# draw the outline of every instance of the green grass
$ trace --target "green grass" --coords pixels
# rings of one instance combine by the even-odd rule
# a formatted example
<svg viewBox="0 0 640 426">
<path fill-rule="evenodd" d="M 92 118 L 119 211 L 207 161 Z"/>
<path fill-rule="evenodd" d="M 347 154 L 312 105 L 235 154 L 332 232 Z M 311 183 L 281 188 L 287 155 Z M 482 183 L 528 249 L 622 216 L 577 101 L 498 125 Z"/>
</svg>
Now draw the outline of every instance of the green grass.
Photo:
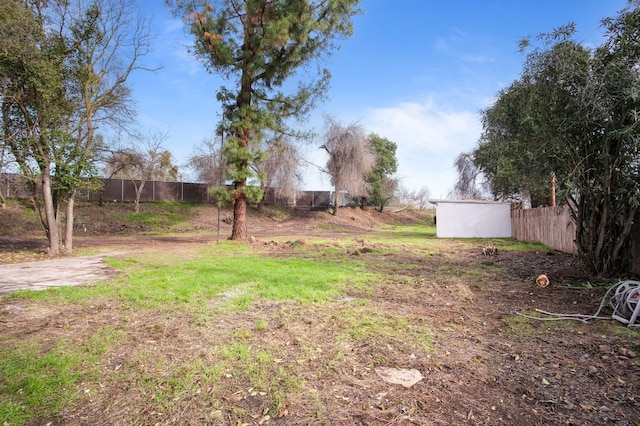
<svg viewBox="0 0 640 426">
<path fill-rule="evenodd" d="M 301 379 L 297 377 L 297 370 L 290 365 L 287 369 L 281 365 L 281 360 L 275 356 L 282 351 L 282 347 L 269 347 L 256 350 L 247 337 L 241 336 L 228 344 L 216 349 L 213 355 L 218 359 L 221 370 L 226 371 L 225 376 L 230 385 L 234 386 L 240 384 L 246 389 L 249 394 L 254 396 L 259 395 L 269 398 L 272 411 L 276 412 L 286 402 L 286 394 L 295 392 L 301 388 L 303 383 Z"/>
<path fill-rule="evenodd" d="M 45 343 L 31 340 L 13 344 L 4 344 L 0 346 L 0 401 L 0 420 L 6 424 L 21 424 L 34 417 L 50 415 L 73 403 L 85 393 L 79 391 L 78 387 L 81 383 L 94 382 L 98 374 L 100 357 L 123 339 L 124 335 L 111 327 L 107 327 L 99 330 L 78 346 L 77 341 L 57 340 L 51 349 Z"/>
<path fill-rule="evenodd" d="M 323 222 L 319 222 L 314 226 L 318 229 L 336 232 L 345 232 L 343 233 L 349 232 L 349 228 L 342 225 L 335 224 Z"/>
<path fill-rule="evenodd" d="M 73 367 L 81 361 L 77 353 L 69 353 L 67 342 L 62 341 L 57 343 L 56 347 L 45 353 L 35 344 L 16 345 L 0 348 L 0 357 L 3 361 L 0 365 L 0 389 L 4 400 L 0 405 L 0 419 L 9 419 L 13 422 L 21 423 L 34 415 L 43 414 L 49 409 L 57 411 L 61 408 L 64 402 L 68 403 L 73 400 L 75 384 L 80 380 L 81 373 L 75 372 Z"/>
<path fill-rule="evenodd" d="M 181 214 L 173 213 L 158 214 L 145 212 L 144 211 L 137 213 L 133 212 L 129 214 L 128 218 L 131 223 L 138 223 L 153 230 L 170 228 L 176 225 L 188 223 L 188 218 Z"/>
<path fill-rule="evenodd" d="M 184 304 L 196 307 L 203 301 L 221 296 L 226 292 L 234 292 L 237 309 L 246 309 L 254 299 L 281 300 L 293 300 L 304 304 L 322 302 L 339 296 L 347 284 L 357 286 L 372 279 L 373 275 L 364 271 L 361 262 L 346 258 L 341 261 L 298 258 L 276 258 L 255 256 L 245 244 L 227 243 L 213 246 L 203 251 L 197 256 L 186 260 L 174 253 L 159 257 L 155 254 L 138 256 L 126 259 L 109 259 L 108 263 L 122 271 L 124 275 L 111 282 L 81 287 L 64 287 L 38 292 L 19 292 L 13 296 L 39 300 L 85 303 L 93 297 L 115 297 L 138 308 L 159 308 L 173 304 Z"/>
<path fill-rule="evenodd" d="M 393 224 L 384 226 L 382 232 L 373 233 L 369 238 L 373 238 L 377 241 L 387 241 L 397 243 L 401 242 L 408 243 L 423 243 L 427 242 L 431 243 L 435 243 L 436 235 L 436 227 L 425 223 L 415 223 L 413 224 Z"/>
<path fill-rule="evenodd" d="M 432 334 L 429 328 L 419 324 L 411 317 L 400 315 L 387 316 L 368 307 L 351 307 L 336 312 L 331 318 L 342 331 L 336 338 L 341 340 L 365 341 L 370 343 L 391 342 L 401 343 L 410 346 L 413 350 L 428 353 L 432 352 L 434 343 Z"/>
<path fill-rule="evenodd" d="M 235 288 L 242 288 L 242 295 L 249 298 L 260 298 L 272 300 L 295 300 L 302 303 L 321 302 L 340 294 L 346 282 L 354 277 L 363 278 L 362 271 L 348 264 L 338 265 L 333 263 L 304 259 L 288 258 L 280 259 L 244 256 L 242 257 L 202 258 L 183 261 L 174 261 L 161 264 L 146 263 L 132 266 L 114 262 L 116 266 L 125 270 L 128 276 L 119 287 L 119 298 L 129 302 L 134 302 L 138 306 L 157 307 L 167 303 L 179 303 L 190 304 L 215 297 Z"/>
<path fill-rule="evenodd" d="M 172 229 L 179 226 L 182 230 L 187 229 L 191 229 L 190 214 L 197 205 L 196 203 L 170 202 L 147 202 L 140 205 L 140 212 L 136 213 L 132 211 L 127 214 L 127 222 L 134 224 L 139 224 L 153 231 Z"/>
<path fill-rule="evenodd" d="M 385 242 L 393 244 L 419 244 L 430 247 L 437 248 L 444 240 L 437 240 L 436 227 L 428 220 L 407 224 L 392 224 L 383 226 L 381 231 L 367 236 L 367 240 L 378 242 Z M 445 240 L 454 241 L 470 247 L 487 246 L 493 246 L 503 250 L 516 251 L 524 251 L 528 250 L 543 251 L 551 250 L 543 244 L 534 242 L 526 242 L 518 241 L 512 238 L 487 238 L 483 239 L 477 238 L 458 238 Z"/>
</svg>

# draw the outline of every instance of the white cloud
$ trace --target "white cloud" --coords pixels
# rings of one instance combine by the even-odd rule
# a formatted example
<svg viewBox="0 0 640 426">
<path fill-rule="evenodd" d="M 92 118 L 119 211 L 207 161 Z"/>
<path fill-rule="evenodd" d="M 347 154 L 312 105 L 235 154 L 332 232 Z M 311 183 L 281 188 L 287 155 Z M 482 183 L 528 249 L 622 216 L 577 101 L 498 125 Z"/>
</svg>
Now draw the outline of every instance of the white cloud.
<svg viewBox="0 0 640 426">
<path fill-rule="evenodd" d="M 434 46 L 437 50 L 443 50 L 443 51 L 448 49 L 449 45 L 447 41 L 441 38 L 439 38 L 436 42 Z"/>
<path fill-rule="evenodd" d="M 422 103 L 411 102 L 370 110 L 362 121 L 364 128 L 396 143 L 398 147 L 397 154 L 399 166 L 399 174 L 405 187 L 415 190 L 427 186 L 434 197 L 444 197 L 454 184 L 456 173 L 452 163 L 461 152 L 473 149 L 481 133 L 480 117 L 478 113 L 464 110 L 453 110 L 448 107 L 436 104 L 431 98 Z"/>
<path fill-rule="evenodd" d="M 426 103 L 413 102 L 400 104 L 395 106 L 370 110 L 362 121 L 365 128 L 372 132 L 388 138 L 400 145 L 418 147 L 430 151 L 454 151 L 477 140 L 480 132 L 480 121 L 477 113 L 468 111 L 453 111 L 435 104 L 429 99 Z"/>
<path fill-rule="evenodd" d="M 161 21 L 161 28 L 162 28 L 161 32 L 164 34 L 173 34 L 178 33 L 185 34 L 185 23 L 181 19 L 175 18 L 166 18 Z"/>
<path fill-rule="evenodd" d="M 465 55 L 462 59 L 467 62 L 476 63 L 492 63 L 496 60 L 492 57 L 480 54 L 476 54 L 478 55 Z"/>
</svg>

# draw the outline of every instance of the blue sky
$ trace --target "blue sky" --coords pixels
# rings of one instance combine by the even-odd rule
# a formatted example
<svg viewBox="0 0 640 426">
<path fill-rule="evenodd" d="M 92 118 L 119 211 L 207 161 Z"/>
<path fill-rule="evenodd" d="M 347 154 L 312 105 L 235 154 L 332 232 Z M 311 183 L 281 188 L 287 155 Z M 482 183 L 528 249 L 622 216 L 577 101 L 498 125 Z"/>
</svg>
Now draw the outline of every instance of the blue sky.
<svg viewBox="0 0 640 426">
<path fill-rule="evenodd" d="M 332 83 L 326 99 L 313 113 L 303 128 L 315 130 L 319 136 L 317 144 L 304 147 L 305 159 L 322 166 L 326 161 L 318 147 L 324 130 L 324 116 L 330 115 L 343 124 L 358 123 L 369 133 L 375 133 L 396 143 L 401 185 L 411 190 L 429 188 L 432 198 L 444 198 L 453 186 L 456 176 L 453 162 L 457 155 L 474 147 L 481 133 L 480 110 L 491 105 L 496 94 L 520 75 L 524 58 L 518 51 L 518 41 L 523 37 L 550 31 L 571 21 L 577 24 L 577 38 L 585 44 L 595 46 L 603 41 L 600 19 L 614 15 L 626 6 L 626 0 L 362 0 L 363 14 L 354 19 L 354 36 L 341 42 L 341 48 L 324 64 L 332 74 Z M 161 0 L 140 0 L 141 12 L 153 18 L 154 52 L 144 59 L 145 64 L 163 66 L 159 72 L 138 74 L 131 80 L 140 126 L 145 133 L 168 132 L 165 147 L 171 151 L 178 164 L 183 164 L 205 138 L 212 137 L 219 118 L 219 107 L 214 95 L 221 85 L 229 85 L 219 76 L 208 73 L 203 65 L 187 54 L 187 47 L 191 40 L 180 20 L 173 18 Z M 330 190 L 330 180 L 312 167 L 306 167 L 303 189 Z M 187 180 L 191 177 L 185 166 L 180 168 Z"/>
</svg>

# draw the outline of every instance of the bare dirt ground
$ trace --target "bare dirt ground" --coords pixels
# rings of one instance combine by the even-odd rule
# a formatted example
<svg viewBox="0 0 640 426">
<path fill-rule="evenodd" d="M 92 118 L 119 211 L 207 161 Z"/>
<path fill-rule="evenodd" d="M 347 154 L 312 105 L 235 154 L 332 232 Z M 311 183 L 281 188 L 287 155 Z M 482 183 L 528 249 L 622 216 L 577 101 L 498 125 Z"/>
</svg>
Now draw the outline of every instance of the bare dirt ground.
<svg viewBox="0 0 640 426">
<path fill-rule="evenodd" d="M 271 256 L 292 256 L 288 245 L 268 243 L 279 235 L 299 242 L 312 236 L 353 241 L 352 252 L 373 270 L 378 269 L 394 279 L 374 284 L 369 292 L 354 287 L 329 315 L 321 306 L 300 306 L 286 302 L 266 302 L 252 310 L 235 313 L 211 329 L 184 326 L 192 320 L 178 314 L 138 319 L 108 301 L 91 306 L 73 306 L 63 313 L 45 303 L 0 297 L 0 335 L 9 340 L 43 333 L 50 339 L 86 336 L 107 324 L 147 324 L 131 331 L 131 337 L 106 359 L 99 381 L 103 389 L 50 419 L 40 418 L 32 424 L 139 424 L 426 425 L 640 425 L 640 334 L 612 320 L 551 322 L 529 320 L 513 313 L 541 309 L 553 312 L 591 314 L 597 309 L 610 282 L 597 284 L 570 255 L 545 251 L 500 251 L 490 256 L 483 255 L 482 246 L 450 240 L 429 256 L 411 251 L 384 253 L 366 242 L 367 234 L 391 222 L 411 222 L 416 216 L 405 212 L 381 214 L 346 208 L 337 219 L 323 212 L 297 212 L 287 217 L 266 214 L 249 219 L 249 234 L 257 238 L 252 247 Z M 251 338 L 254 347 L 282 347 L 278 364 L 291 370 L 305 383 L 304 391 L 289 396 L 281 412 L 265 416 L 269 407 L 261 395 L 248 392 L 240 377 L 227 377 L 228 393 L 217 403 L 207 400 L 208 383 L 197 383 L 197 389 L 159 410 L 150 395 L 115 374 L 128 367 L 149 372 L 136 354 L 161 354 L 170 361 L 165 368 L 179 370 L 181 360 L 203 358 L 203 363 L 212 362 L 209 348 L 216 343 L 215 336 L 228 328 L 249 329 L 261 318 L 270 324 Z M 86 229 L 78 233 L 76 248 L 94 252 L 145 249 L 177 251 L 215 240 L 217 218 L 214 208 L 198 211 L 193 218 L 194 228 L 171 236 L 144 235 L 144 229 L 123 229 L 118 223 L 89 227 L 100 220 L 85 220 Z M 424 326 L 431 330 L 434 348 L 431 352 L 417 352 L 400 338 L 340 340 L 343 305 L 349 307 L 366 300 L 366 312 L 384 321 L 399 316 L 411 319 L 411 326 Z M 45 244 L 40 237 L 0 234 L 0 264 L 43 258 Z M 383 382 L 374 369 L 382 366 L 419 370 L 425 378 L 409 388 Z M 539 272 L 549 274 L 552 284 L 543 289 L 533 283 Z M 470 264 L 484 272 L 481 277 L 469 272 Z M 222 239 L 231 233 L 228 223 L 221 230 Z"/>
</svg>

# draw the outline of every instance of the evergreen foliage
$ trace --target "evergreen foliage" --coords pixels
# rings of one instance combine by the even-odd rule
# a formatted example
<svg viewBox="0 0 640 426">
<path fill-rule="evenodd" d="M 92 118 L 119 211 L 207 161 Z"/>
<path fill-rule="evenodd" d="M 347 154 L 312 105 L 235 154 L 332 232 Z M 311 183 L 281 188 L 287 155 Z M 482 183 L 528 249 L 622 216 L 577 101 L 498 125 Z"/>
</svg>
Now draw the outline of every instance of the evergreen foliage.
<svg viewBox="0 0 640 426">
<path fill-rule="evenodd" d="M 218 73 L 232 82 L 232 88 L 221 88 L 216 95 L 223 108 L 223 119 L 228 135 L 223 151 L 227 162 L 227 178 L 234 181 L 230 199 L 234 206 L 234 218 L 231 239 L 240 240 L 247 238 L 246 219 L 246 202 L 251 197 L 257 202 L 263 194 L 251 194 L 246 181 L 253 176 L 251 163 L 265 160 L 260 147 L 266 131 L 292 135 L 298 134 L 288 126 L 289 120 L 304 117 L 327 90 L 330 76 L 328 70 L 317 68 L 317 79 L 299 79 L 297 89 L 285 94 L 284 85 L 297 77 L 298 71 L 314 64 L 337 47 L 336 40 L 351 35 L 353 31 L 351 19 L 357 13 L 359 0 L 219 0 L 211 2 L 170 0 L 176 12 L 183 15 L 195 39 L 194 53 L 212 73 Z"/>
</svg>

